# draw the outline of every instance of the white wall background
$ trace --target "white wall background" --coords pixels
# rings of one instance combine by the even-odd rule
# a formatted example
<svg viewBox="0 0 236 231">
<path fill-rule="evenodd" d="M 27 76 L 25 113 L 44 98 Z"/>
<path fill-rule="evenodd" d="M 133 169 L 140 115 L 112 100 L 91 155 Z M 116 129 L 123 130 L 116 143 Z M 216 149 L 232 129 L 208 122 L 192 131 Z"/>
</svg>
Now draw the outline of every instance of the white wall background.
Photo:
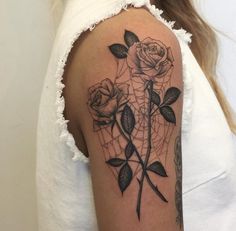
<svg viewBox="0 0 236 231">
<path fill-rule="evenodd" d="M 219 61 L 218 70 L 218 75 L 220 78 L 220 82 L 224 90 L 226 95 L 235 111 L 236 109 L 236 19 L 235 21 L 236 13 L 236 7 L 235 0 L 223 0 L 225 1 L 217 0 L 195 0 L 197 6 L 200 12 L 208 22 L 222 33 L 218 33 L 220 49 Z M 223 34 L 228 35 L 224 36 Z"/>
<path fill-rule="evenodd" d="M 0 230 L 9 231 L 37 231 L 35 184 L 35 142 L 37 115 L 40 94 L 47 65 L 51 47 L 54 36 L 54 21 L 50 15 L 49 6 L 49 0 L 0 0 L 0 93 Z M 207 20 L 218 29 L 230 36 L 232 39 L 236 40 L 236 20 L 234 20 L 236 13 L 236 7 L 235 0 L 198 0 L 198 7 Z M 220 36 L 221 53 L 220 58 L 219 72 L 223 86 L 231 103 L 236 111 L 236 44 L 224 36 Z"/>
<path fill-rule="evenodd" d="M 35 183 L 35 141 L 37 113 L 41 88 L 47 65 L 52 42 L 54 36 L 53 21 L 49 13 L 49 6 L 47 0 L 0 0 L 0 105 L 0 230 L 9 231 L 37 231 L 36 206 Z"/>
</svg>

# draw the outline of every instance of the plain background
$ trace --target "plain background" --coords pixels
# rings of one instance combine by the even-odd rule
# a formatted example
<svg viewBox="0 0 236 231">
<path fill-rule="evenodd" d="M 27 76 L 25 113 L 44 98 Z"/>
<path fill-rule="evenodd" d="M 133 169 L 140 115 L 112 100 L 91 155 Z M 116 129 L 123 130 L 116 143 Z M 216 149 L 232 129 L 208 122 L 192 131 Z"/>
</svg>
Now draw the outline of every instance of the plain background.
<svg viewBox="0 0 236 231">
<path fill-rule="evenodd" d="M 0 0 L 0 101 L 0 214 L 0 230 L 9 231 L 37 231 L 37 216 L 35 183 L 36 149 L 35 145 L 36 137 L 37 116 L 40 94 L 55 33 L 55 22 L 53 17 L 51 16 L 49 0 Z M 218 70 L 221 82 L 228 98 L 236 111 L 236 43 L 232 41 L 236 39 L 236 7 L 235 0 L 198 0 L 197 5 L 199 10 L 212 25 L 232 38 L 231 40 L 221 35 L 219 36 L 221 50 Z"/>
</svg>

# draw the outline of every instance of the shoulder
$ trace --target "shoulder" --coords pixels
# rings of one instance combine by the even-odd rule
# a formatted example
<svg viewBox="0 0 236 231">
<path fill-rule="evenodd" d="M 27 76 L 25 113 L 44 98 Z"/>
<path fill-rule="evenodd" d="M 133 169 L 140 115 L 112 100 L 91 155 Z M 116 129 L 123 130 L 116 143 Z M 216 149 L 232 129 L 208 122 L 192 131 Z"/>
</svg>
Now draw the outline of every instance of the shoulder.
<svg viewBox="0 0 236 231">
<path fill-rule="evenodd" d="M 87 30 L 87 31 L 83 33 L 75 43 L 69 57 L 69 65 L 66 66 L 67 71 L 71 72 L 77 72 L 76 79 L 81 81 L 79 86 L 83 86 L 86 81 L 90 79 L 90 77 L 94 72 L 101 73 L 102 69 L 105 73 L 103 74 L 113 74 L 114 69 L 114 65 L 116 65 L 116 60 L 112 57 L 109 48 L 112 44 L 125 44 L 124 37 L 125 31 L 129 31 L 133 33 L 142 41 L 150 43 L 152 41 L 163 45 L 163 47 L 170 47 L 175 61 L 176 66 L 180 65 L 181 59 L 181 53 L 178 41 L 174 33 L 168 27 L 158 20 L 145 8 L 131 8 L 126 11 L 124 10 L 118 14 L 105 20 L 97 25 L 92 31 Z"/>
<path fill-rule="evenodd" d="M 130 31 L 134 33 L 138 37 L 140 41 L 147 41 L 147 38 L 152 38 L 153 41 L 160 41 L 168 47 L 171 47 L 175 57 L 180 57 L 180 49 L 178 41 L 174 33 L 166 26 L 161 22 L 154 17 L 147 9 L 141 8 L 128 8 L 128 11 L 123 11 L 117 15 L 107 19 L 100 23 L 91 31 L 87 31 L 79 38 L 75 44 L 73 51 L 73 61 L 78 67 L 82 71 L 89 71 L 89 67 L 88 63 L 95 62 L 97 63 L 96 67 L 100 67 L 103 63 L 112 62 L 108 48 L 112 44 L 118 43 L 120 44 L 124 44 L 124 35 L 125 31 Z M 102 59 L 98 57 L 103 57 Z M 85 78 L 81 76 L 84 79 Z"/>
<path fill-rule="evenodd" d="M 91 31 L 84 32 L 76 42 L 68 60 L 64 77 L 64 81 L 66 86 L 65 90 L 66 102 L 69 113 L 74 113 L 76 118 L 83 120 L 80 115 L 83 115 L 88 94 L 88 88 L 108 78 L 114 81 L 117 76 L 117 71 L 122 71 L 121 66 L 125 60 L 133 75 L 140 74 L 141 68 L 143 73 L 143 78 L 149 75 L 158 77 L 165 76 L 169 70 L 176 76 L 173 80 L 181 87 L 182 83 L 182 75 L 181 54 L 178 41 L 175 35 L 171 30 L 158 20 L 147 10 L 143 8 L 129 8 L 128 11 L 124 11 L 100 23 Z M 69 105 L 74 105 L 69 110 Z"/>
</svg>

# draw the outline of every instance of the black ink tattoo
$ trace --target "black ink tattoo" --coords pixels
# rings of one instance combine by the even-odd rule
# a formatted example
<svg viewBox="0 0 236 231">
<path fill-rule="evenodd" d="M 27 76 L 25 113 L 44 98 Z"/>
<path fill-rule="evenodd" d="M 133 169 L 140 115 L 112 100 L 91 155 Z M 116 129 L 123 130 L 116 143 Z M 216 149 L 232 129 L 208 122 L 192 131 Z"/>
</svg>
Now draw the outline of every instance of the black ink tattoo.
<svg viewBox="0 0 236 231">
<path fill-rule="evenodd" d="M 177 212 L 176 222 L 180 227 L 181 229 L 183 226 L 183 220 L 182 201 L 182 158 L 181 141 L 181 135 L 178 135 L 175 142 L 175 157 L 174 162 L 175 160 L 176 178 L 176 183 L 175 190 L 176 188 L 175 196 L 175 200 Z"/>
<path fill-rule="evenodd" d="M 137 179 L 138 189 L 136 211 L 139 221 L 141 216 L 141 205 L 144 181 L 163 202 L 168 203 L 167 199 L 157 186 L 159 177 L 168 177 L 166 170 L 166 158 L 168 151 L 169 141 L 176 123 L 176 117 L 171 105 L 175 103 L 181 93 L 179 89 L 175 87 L 171 87 L 171 77 L 174 66 L 173 65 L 174 60 L 171 49 L 158 40 L 153 39 L 149 37 L 140 42 L 137 35 L 130 31 L 125 31 L 124 36 L 125 44 L 112 44 L 109 49 L 116 59 L 117 63 L 117 73 L 114 82 L 107 78 L 89 89 L 89 94 L 88 107 L 93 119 L 93 129 L 98 133 L 100 141 L 104 151 L 106 162 L 117 180 L 122 196 L 135 178 Z"/>
</svg>

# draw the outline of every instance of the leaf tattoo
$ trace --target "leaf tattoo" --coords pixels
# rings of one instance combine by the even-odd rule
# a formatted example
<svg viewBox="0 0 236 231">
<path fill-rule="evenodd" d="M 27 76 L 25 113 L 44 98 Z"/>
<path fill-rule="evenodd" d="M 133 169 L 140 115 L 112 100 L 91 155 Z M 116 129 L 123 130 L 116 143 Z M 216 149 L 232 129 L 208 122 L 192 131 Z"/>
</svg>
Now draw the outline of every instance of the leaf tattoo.
<svg viewBox="0 0 236 231">
<path fill-rule="evenodd" d="M 148 170 L 153 172 L 160 176 L 165 177 L 167 177 L 167 174 L 164 167 L 159 161 L 155 161 L 155 162 L 149 165 L 147 169 Z"/>
<path fill-rule="evenodd" d="M 133 113 L 131 109 L 127 104 L 124 108 L 124 109 L 121 116 L 121 123 L 124 130 L 127 134 L 131 135 L 132 132 L 134 128 L 135 124 L 135 118 Z"/>
<path fill-rule="evenodd" d="M 178 98 L 180 94 L 181 93 L 179 89 L 175 87 L 173 87 L 169 88 L 166 92 L 163 100 L 163 103 L 161 104 L 166 105 L 170 105 L 174 103 Z"/>
<path fill-rule="evenodd" d="M 135 151 L 135 147 L 133 143 L 132 143 L 130 140 L 126 146 L 125 151 L 125 155 L 127 159 L 130 159 L 132 155 L 133 155 Z"/>
<path fill-rule="evenodd" d="M 154 91 L 152 93 L 151 99 L 153 103 L 157 106 L 159 106 L 161 101 L 159 94 Z"/>
<path fill-rule="evenodd" d="M 114 81 L 107 78 L 89 88 L 88 101 L 88 108 L 93 120 L 93 130 L 98 133 L 101 145 L 103 149 L 106 159 L 106 164 L 116 176 L 119 190 L 122 194 L 127 193 L 130 185 L 136 183 L 138 188 L 137 196 L 136 211 L 138 219 L 141 220 L 141 213 L 143 189 L 144 181 L 148 186 L 159 199 L 165 203 L 169 202 L 162 191 L 158 186 L 158 180 L 168 178 L 165 162 L 161 155 L 158 157 L 153 158 L 154 148 L 161 147 L 165 150 L 164 145 L 168 145 L 172 133 L 164 134 L 163 140 L 154 138 L 160 136 L 158 129 L 154 129 L 157 124 L 164 119 L 165 124 L 160 124 L 159 127 L 168 128 L 171 132 L 176 124 L 176 116 L 172 106 L 178 99 L 181 93 L 179 89 L 175 87 L 166 88 L 168 80 L 163 81 L 171 76 L 174 66 L 173 64 L 174 60 L 171 49 L 160 41 L 148 37 L 142 40 L 134 33 L 125 29 L 124 36 L 124 44 L 116 43 L 112 44 L 108 47 L 110 52 L 118 63 L 122 63 L 122 67 L 129 71 L 130 76 L 124 75 L 116 75 Z M 180 199 L 181 190 L 180 159 L 179 155 L 180 151 L 178 142 L 176 140 L 175 151 L 175 159 L 177 180 L 176 187 L 176 207 L 178 211 L 178 216 L 176 220 L 179 225 L 182 221 L 181 215 L 182 209 Z M 162 91 L 157 87 L 162 85 Z M 166 150 L 163 156 L 168 155 Z"/>
<path fill-rule="evenodd" d="M 135 43 L 139 42 L 139 38 L 132 32 L 127 30 L 125 30 L 125 34 L 124 37 L 125 43 L 126 43 L 128 47 L 130 47 Z"/>
<path fill-rule="evenodd" d="M 126 163 L 120 170 L 119 174 L 118 179 L 119 186 L 122 193 L 123 195 L 123 193 L 129 185 L 131 182 L 133 174 L 132 170 L 128 163 Z"/>
<path fill-rule="evenodd" d="M 113 159 L 109 159 L 109 160 L 105 162 L 108 164 L 114 167 L 118 167 L 122 165 L 125 161 L 125 160 L 118 158 L 111 158 Z"/>
<path fill-rule="evenodd" d="M 109 45 L 110 50 L 115 57 L 119 59 L 122 59 L 127 57 L 128 49 L 127 47 L 121 44 L 114 44 L 110 46 Z"/>
<path fill-rule="evenodd" d="M 177 124 L 176 123 L 176 119 L 175 114 L 172 108 L 168 106 L 163 106 L 160 108 L 160 112 L 162 115 L 166 120 L 167 121 L 171 123 Z"/>
</svg>

